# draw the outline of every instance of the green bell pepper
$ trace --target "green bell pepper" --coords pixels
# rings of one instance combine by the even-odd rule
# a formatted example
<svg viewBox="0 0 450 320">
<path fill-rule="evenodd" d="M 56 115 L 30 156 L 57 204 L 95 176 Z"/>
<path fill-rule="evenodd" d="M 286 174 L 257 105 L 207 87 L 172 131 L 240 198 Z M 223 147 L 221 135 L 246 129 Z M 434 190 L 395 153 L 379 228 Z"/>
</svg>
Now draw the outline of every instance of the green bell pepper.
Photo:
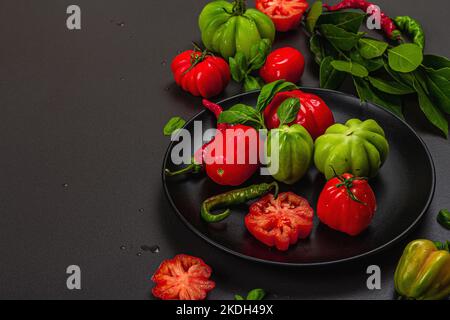
<svg viewBox="0 0 450 320">
<path fill-rule="evenodd" d="M 247 9 L 245 0 L 236 0 L 232 3 L 222 0 L 218 0 L 210 3 L 205 6 L 199 17 L 199 25 L 202 36 L 202 40 L 206 48 L 211 51 L 218 53 L 227 60 L 238 52 L 242 52 L 249 60 L 251 56 L 251 49 L 253 45 L 258 43 L 262 39 L 269 39 L 271 43 L 275 40 L 275 28 L 273 23 L 269 17 L 260 11 L 251 8 Z"/>
<path fill-rule="evenodd" d="M 291 125 L 293 126 L 283 125 L 279 129 L 274 129 L 269 132 L 267 143 L 267 153 L 270 158 L 269 171 L 276 180 L 290 185 L 295 183 L 303 177 L 311 165 L 313 155 L 314 143 L 312 138 L 306 129 L 302 126 L 298 124 Z M 275 165 L 272 151 L 278 151 L 278 166 Z M 276 140 L 274 139 L 278 139 L 278 148 L 272 145 Z"/>
<path fill-rule="evenodd" d="M 375 120 L 370 119 L 365 121 L 354 119 L 350 119 L 345 125 L 341 124 L 336 124 L 330 127 L 326 130 L 325 134 L 316 139 L 315 146 L 314 162 L 318 170 L 324 174 L 328 180 L 339 174 L 350 173 L 359 177 L 374 177 L 378 172 L 380 168 L 387 158 L 389 151 L 389 145 L 385 137 L 385 133 Z"/>
<path fill-rule="evenodd" d="M 450 253 L 446 250 L 439 250 L 433 242 L 428 240 L 415 240 L 408 244 L 403 253 L 396 270 L 394 278 L 396 292 L 403 298 L 421 300 L 439 300 L 444 299 L 450 295 Z"/>
</svg>

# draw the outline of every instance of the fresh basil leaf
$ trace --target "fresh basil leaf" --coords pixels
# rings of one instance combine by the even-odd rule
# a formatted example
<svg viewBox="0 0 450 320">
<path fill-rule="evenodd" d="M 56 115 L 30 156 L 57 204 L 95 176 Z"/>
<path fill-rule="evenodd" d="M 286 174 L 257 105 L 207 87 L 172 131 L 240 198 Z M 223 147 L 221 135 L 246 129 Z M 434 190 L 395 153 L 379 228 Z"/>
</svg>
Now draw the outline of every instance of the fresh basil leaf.
<svg viewBox="0 0 450 320">
<path fill-rule="evenodd" d="M 423 54 L 421 48 L 415 44 L 408 43 L 406 44 L 402 44 L 392 49 L 388 49 L 388 56 L 389 66 L 395 71 L 406 73 L 411 72 L 415 70 L 419 67 L 423 60 Z"/>
<path fill-rule="evenodd" d="M 449 230 L 450 230 L 450 211 L 446 209 L 441 209 L 437 217 L 437 221 L 445 228 Z M 448 246 L 449 242 L 447 240 L 447 250 L 449 249 Z"/>
<path fill-rule="evenodd" d="M 337 11 L 335 12 L 327 12 L 322 14 L 319 19 L 317 23 L 320 25 L 325 24 L 329 24 L 334 25 L 343 29 L 350 32 L 357 33 L 359 30 L 365 18 L 365 14 L 355 12 L 341 11 Z"/>
<path fill-rule="evenodd" d="M 265 62 L 267 57 L 271 50 L 271 43 L 269 39 L 262 39 L 257 43 L 252 46 L 251 51 L 251 58 L 249 64 L 250 66 L 248 67 L 249 71 L 254 71 L 259 70 L 263 66 Z"/>
<path fill-rule="evenodd" d="M 346 73 L 341 72 L 335 69 L 331 64 L 334 59 L 330 56 L 326 56 L 322 61 L 320 68 L 320 88 L 331 89 L 335 90 L 339 88 L 344 81 L 346 77 Z"/>
<path fill-rule="evenodd" d="M 186 123 L 186 121 L 180 117 L 172 117 L 166 124 L 164 127 L 163 132 L 165 136 L 171 136 L 172 134 L 173 133 L 179 129 L 183 128 Z"/>
<path fill-rule="evenodd" d="M 431 68 L 426 68 L 426 71 L 429 73 L 442 77 L 448 81 L 450 81 L 450 68 L 442 68 L 438 70 L 430 69 Z"/>
<path fill-rule="evenodd" d="M 315 29 L 316 24 L 321 15 L 322 15 L 323 9 L 322 1 L 316 1 L 311 7 L 308 14 L 306 18 L 306 28 L 309 33 L 313 34 Z"/>
<path fill-rule="evenodd" d="M 362 57 L 366 59 L 371 59 L 376 58 L 382 56 L 387 49 L 388 47 L 388 43 L 368 38 L 363 38 L 359 40 L 359 50 L 361 54 Z"/>
<path fill-rule="evenodd" d="M 349 55 L 352 61 L 364 66 L 369 72 L 373 72 L 378 70 L 383 67 L 384 63 L 383 59 L 381 57 L 372 59 L 366 59 L 362 57 L 358 49 L 354 49 L 352 50 L 351 50 Z"/>
<path fill-rule="evenodd" d="M 450 242 L 448 241 L 444 242 L 446 243 L 435 241 L 434 243 L 437 249 L 440 250 L 450 251 Z"/>
<path fill-rule="evenodd" d="M 335 47 L 345 51 L 348 51 L 355 47 L 361 36 L 354 33 L 349 32 L 343 29 L 331 24 L 324 24 L 320 26 L 320 31 Z"/>
<path fill-rule="evenodd" d="M 241 301 L 239 300 L 246 300 L 240 295 L 236 295 L 234 296 L 235 300 Z"/>
<path fill-rule="evenodd" d="M 332 61 L 331 62 L 332 67 L 339 71 L 349 73 L 353 75 L 354 76 L 363 78 L 368 76 L 369 74 L 367 69 L 363 66 L 357 63 L 349 61 L 336 60 Z"/>
<path fill-rule="evenodd" d="M 262 300 L 265 296 L 266 294 L 264 290 L 262 289 L 252 289 L 248 294 L 246 300 Z"/>
<path fill-rule="evenodd" d="M 311 36 L 309 43 L 310 50 L 314 55 L 315 62 L 320 65 L 321 62 L 324 56 L 323 51 L 321 40 L 320 36 L 315 34 L 316 35 Z"/>
<path fill-rule="evenodd" d="M 218 123 L 237 124 L 250 124 L 254 126 L 259 129 L 262 125 L 261 114 L 252 107 L 247 105 L 241 104 L 237 104 L 227 110 L 223 111 L 220 115 L 218 119 Z"/>
<path fill-rule="evenodd" d="M 403 119 L 402 106 L 401 99 L 396 96 L 387 95 L 372 89 L 368 81 L 364 79 L 356 77 L 353 77 L 353 79 L 358 95 L 362 101 L 366 101 L 371 102 L 380 106 L 390 111 Z"/>
<path fill-rule="evenodd" d="M 247 92 L 256 90 L 260 90 L 264 84 L 264 83 L 261 78 L 252 76 L 246 76 L 244 82 L 244 91 Z"/>
<path fill-rule="evenodd" d="M 230 72 L 233 79 L 233 80 L 237 82 L 241 82 L 243 80 L 244 76 L 244 74 L 242 70 L 238 65 L 234 57 L 230 57 L 229 60 Z"/>
<path fill-rule="evenodd" d="M 415 90 L 414 87 L 414 78 L 410 75 L 412 74 L 404 73 L 398 73 L 393 70 L 389 67 L 388 63 L 385 62 L 384 65 L 385 70 L 390 77 L 398 83 L 408 87 Z"/>
<path fill-rule="evenodd" d="M 288 124 L 294 121 L 295 120 L 300 109 L 300 100 L 297 98 L 288 98 L 282 102 L 277 111 L 277 114 L 280 121 L 280 127 L 283 125 Z"/>
<path fill-rule="evenodd" d="M 424 55 L 423 64 L 427 67 L 432 69 L 437 70 L 444 68 L 450 68 L 450 60 L 447 58 L 442 56 L 427 54 L 428 55 Z"/>
<path fill-rule="evenodd" d="M 390 81 L 374 77 L 369 77 L 368 79 L 371 85 L 381 91 L 389 94 L 398 95 L 403 95 L 415 93 L 415 90 L 414 90 L 408 86 L 405 85 L 396 81 Z"/>
<path fill-rule="evenodd" d="M 427 81 L 428 88 L 431 96 L 433 96 L 440 109 L 446 113 L 450 115 L 450 81 L 442 77 L 436 72 L 428 72 L 426 77 Z"/>
<path fill-rule="evenodd" d="M 278 92 L 289 91 L 297 89 L 296 85 L 290 82 L 287 82 L 283 80 L 278 80 L 271 83 L 267 84 L 262 88 L 257 101 L 256 110 L 261 113 L 267 106 Z"/>
<path fill-rule="evenodd" d="M 416 78 L 414 81 L 414 87 L 418 95 L 419 101 L 419 105 L 422 111 L 425 115 L 428 120 L 436 127 L 444 133 L 445 137 L 448 137 L 448 123 L 445 117 L 441 111 L 436 107 L 435 107 L 422 86 L 421 81 Z"/>
</svg>

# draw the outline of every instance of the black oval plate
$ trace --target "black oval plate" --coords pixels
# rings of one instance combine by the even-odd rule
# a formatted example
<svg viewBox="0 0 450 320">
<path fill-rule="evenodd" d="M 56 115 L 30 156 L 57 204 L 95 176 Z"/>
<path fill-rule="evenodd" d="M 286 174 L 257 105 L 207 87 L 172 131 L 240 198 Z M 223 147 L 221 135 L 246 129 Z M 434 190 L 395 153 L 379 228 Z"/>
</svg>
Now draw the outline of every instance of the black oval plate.
<svg viewBox="0 0 450 320">
<path fill-rule="evenodd" d="M 414 227 L 427 210 L 433 197 L 435 185 L 435 171 L 431 155 L 421 139 L 408 124 L 393 114 L 373 104 L 361 104 L 358 98 L 330 90 L 303 88 L 302 90 L 319 95 L 333 111 L 336 122 L 345 123 L 349 118 L 374 119 L 384 128 L 390 147 L 390 154 L 378 176 L 370 181 L 377 197 L 378 209 L 369 228 L 357 237 L 351 237 L 320 224 L 316 216 L 313 232 L 308 239 L 300 241 L 284 253 L 266 246 L 255 239 L 247 232 L 243 220 L 249 208 L 245 205 L 233 209 L 232 215 L 220 224 L 207 224 L 200 219 L 200 206 L 204 199 L 231 189 L 215 184 L 202 173 L 196 176 L 166 178 L 163 172 L 163 184 L 169 200 L 177 213 L 190 229 L 211 244 L 239 257 L 262 262 L 284 265 L 298 266 L 330 264 L 354 259 L 374 253 L 397 241 Z M 326 179 L 312 167 L 305 178 L 292 187 L 282 186 L 283 191 L 290 190 L 308 199 L 314 209 L 318 198 Z M 253 92 L 226 99 L 220 103 L 225 109 L 237 103 L 255 105 L 259 92 Z M 198 114 L 186 124 L 185 128 L 192 132 L 194 120 L 202 121 L 204 130 L 215 127 L 215 119 L 212 113 L 203 111 Z M 163 168 L 176 169 L 170 160 L 170 153 L 175 143 L 171 143 L 165 156 Z M 257 175 L 245 184 L 247 185 L 268 179 Z"/>
</svg>

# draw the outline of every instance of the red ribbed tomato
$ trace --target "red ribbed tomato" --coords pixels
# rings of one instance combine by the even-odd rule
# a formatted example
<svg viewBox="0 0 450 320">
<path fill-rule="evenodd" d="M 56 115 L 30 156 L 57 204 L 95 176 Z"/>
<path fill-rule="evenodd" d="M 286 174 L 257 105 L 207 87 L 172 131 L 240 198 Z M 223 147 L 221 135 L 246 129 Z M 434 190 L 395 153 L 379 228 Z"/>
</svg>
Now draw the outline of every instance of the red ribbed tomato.
<svg viewBox="0 0 450 320">
<path fill-rule="evenodd" d="M 274 246 L 279 250 L 284 251 L 297 242 L 299 238 L 303 239 L 309 236 L 313 227 L 313 217 L 314 213 L 307 200 L 291 192 L 286 192 L 278 195 L 276 200 L 272 194 L 267 195 L 251 205 L 249 214 L 245 218 L 245 224 L 249 232 L 257 239 L 268 246 L 272 247 Z"/>
<path fill-rule="evenodd" d="M 336 177 L 328 181 L 319 197 L 317 208 L 317 213 L 321 222 L 327 225 L 331 228 L 353 236 L 357 235 L 368 227 L 374 215 L 376 208 L 376 199 L 374 193 L 366 179 L 356 178 L 350 174 L 345 174 L 341 176 Z"/>
<path fill-rule="evenodd" d="M 278 128 L 280 123 L 277 113 L 278 108 L 285 99 L 290 98 L 297 98 L 300 100 L 301 106 L 296 119 L 292 124 L 301 124 L 311 135 L 315 139 L 324 133 L 328 127 L 335 123 L 333 115 L 331 111 L 323 100 L 316 95 L 303 92 L 299 90 L 295 90 L 291 91 L 281 92 L 277 94 L 266 108 L 264 112 L 265 123 L 268 129 Z"/>
<path fill-rule="evenodd" d="M 172 62 L 171 67 L 176 82 L 184 90 L 195 96 L 201 96 L 205 98 L 209 98 L 217 95 L 221 93 L 229 83 L 231 78 L 229 66 L 225 60 L 221 58 L 203 53 L 199 51 L 188 50 L 178 55 Z"/>
</svg>

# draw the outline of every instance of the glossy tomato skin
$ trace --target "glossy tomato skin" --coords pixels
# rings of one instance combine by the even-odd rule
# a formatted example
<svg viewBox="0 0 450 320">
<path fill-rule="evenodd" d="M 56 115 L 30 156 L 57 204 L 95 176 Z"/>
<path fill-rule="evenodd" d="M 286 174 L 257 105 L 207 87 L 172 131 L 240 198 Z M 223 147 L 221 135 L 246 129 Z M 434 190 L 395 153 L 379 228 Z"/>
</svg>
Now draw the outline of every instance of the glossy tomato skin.
<svg viewBox="0 0 450 320">
<path fill-rule="evenodd" d="M 326 129 L 335 123 L 333 114 L 329 108 L 323 100 L 317 96 L 313 94 L 306 93 L 300 90 L 295 90 L 291 91 L 281 92 L 277 94 L 266 108 L 264 112 L 265 123 L 268 129 L 278 128 L 280 123 L 277 113 L 278 108 L 285 99 L 292 98 L 297 98 L 300 100 L 301 106 L 296 119 L 290 124 L 301 124 L 309 132 L 313 139 L 315 139 L 325 133 Z"/>
<path fill-rule="evenodd" d="M 180 254 L 171 259 L 163 261 L 152 277 L 152 281 L 157 285 L 151 290 L 154 296 L 163 300 L 204 300 L 209 292 L 215 288 L 215 283 L 210 280 L 212 270 L 202 259 L 188 255 Z"/>
<path fill-rule="evenodd" d="M 257 201 L 250 206 L 249 214 L 245 218 L 245 224 L 249 232 L 257 239 L 266 245 L 271 247 L 275 247 L 281 251 L 285 251 L 300 239 L 307 238 L 311 233 L 313 226 L 313 217 L 314 213 L 307 200 L 291 192 L 286 192 L 278 195 L 276 200 L 272 194 L 269 194 Z"/>
<path fill-rule="evenodd" d="M 213 141 L 206 145 L 203 151 L 203 160 L 207 175 L 217 184 L 229 186 L 239 186 L 245 182 L 259 169 L 260 165 L 258 157 L 259 151 L 262 146 L 258 132 L 253 127 L 237 124 L 239 125 L 228 125 L 219 129 Z M 245 155 L 244 161 L 239 161 L 240 155 Z M 232 155 L 228 155 L 229 150 L 234 150 Z M 249 138 L 251 135 L 254 139 Z"/>
<path fill-rule="evenodd" d="M 356 236 L 366 229 L 372 221 L 376 208 L 376 200 L 374 192 L 366 180 L 353 180 L 351 190 L 357 199 L 362 202 L 359 202 L 352 199 L 344 186 L 336 187 L 342 182 L 337 177 L 328 181 L 319 197 L 317 208 L 317 213 L 320 221 L 331 228 L 345 233 L 352 236 Z M 346 179 L 350 179 L 354 176 L 350 174 L 345 174 L 341 176 Z"/>
<path fill-rule="evenodd" d="M 201 61 L 191 68 L 194 57 L 200 57 L 202 53 L 197 51 L 189 50 L 177 55 L 172 62 L 171 67 L 176 83 L 185 91 L 189 92 L 195 96 L 201 96 L 205 98 L 209 98 L 220 94 L 230 82 L 231 76 L 228 64 L 225 60 L 219 57 L 211 56 L 207 56 Z"/>
<path fill-rule="evenodd" d="M 306 0 L 256 0 L 256 8 L 270 17 L 274 24 L 277 31 L 284 32 L 297 28 L 299 25 L 303 15 L 308 8 L 308 4 Z"/>
<path fill-rule="evenodd" d="M 268 83 L 278 80 L 284 80 L 295 83 L 299 82 L 304 72 L 305 61 L 301 52 L 291 47 L 283 47 L 275 50 L 269 54 L 264 65 L 260 70 L 260 75 L 263 80 Z"/>
</svg>

